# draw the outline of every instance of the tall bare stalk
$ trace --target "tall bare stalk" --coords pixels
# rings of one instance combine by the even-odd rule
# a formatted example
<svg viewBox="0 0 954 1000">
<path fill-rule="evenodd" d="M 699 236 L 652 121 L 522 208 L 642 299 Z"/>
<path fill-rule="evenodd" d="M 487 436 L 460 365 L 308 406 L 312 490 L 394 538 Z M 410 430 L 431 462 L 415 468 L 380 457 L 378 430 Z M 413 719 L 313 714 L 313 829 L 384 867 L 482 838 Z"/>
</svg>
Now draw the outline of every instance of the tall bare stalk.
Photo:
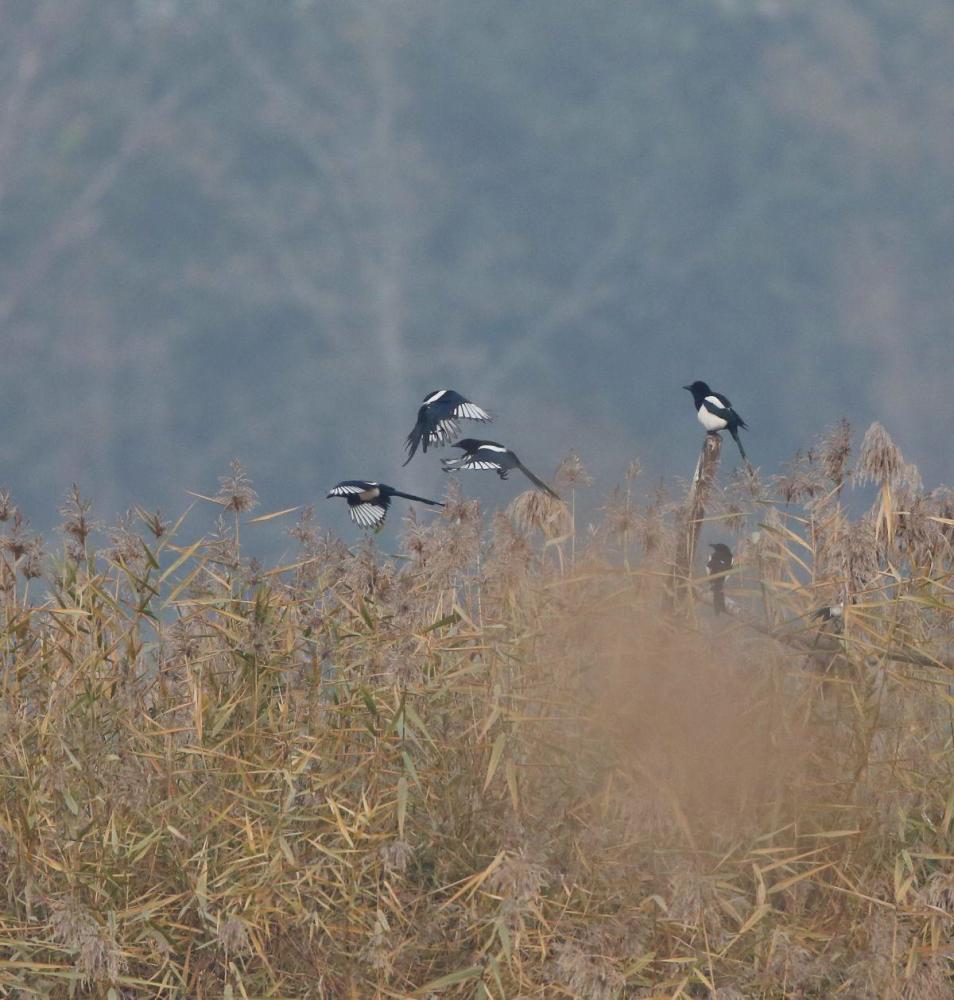
<svg viewBox="0 0 954 1000">
<path fill-rule="evenodd" d="M 673 595 L 675 605 L 682 605 L 687 611 L 691 601 L 691 574 L 699 533 L 705 517 L 705 510 L 720 458 L 722 442 L 720 435 L 707 433 L 704 441 L 692 480 L 676 538 L 676 547 L 674 564 Z"/>
</svg>

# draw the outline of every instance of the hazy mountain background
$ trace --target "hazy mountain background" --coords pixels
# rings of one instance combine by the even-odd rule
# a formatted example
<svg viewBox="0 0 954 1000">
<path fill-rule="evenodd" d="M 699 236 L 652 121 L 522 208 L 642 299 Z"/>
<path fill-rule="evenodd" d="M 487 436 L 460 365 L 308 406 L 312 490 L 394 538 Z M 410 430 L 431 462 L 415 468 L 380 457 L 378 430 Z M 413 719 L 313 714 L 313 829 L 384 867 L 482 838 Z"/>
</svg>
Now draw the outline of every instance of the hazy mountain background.
<svg viewBox="0 0 954 1000">
<path fill-rule="evenodd" d="M 75 480 L 107 521 L 135 502 L 180 512 L 188 489 L 212 493 L 233 456 L 245 462 L 268 510 L 318 500 L 338 478 L 375 477 L 423 493 L 446 485 L 431 453 L 401 470 L 403 440 L 426 391 L 454 386 L 498 414 L 492 432 L 544 476 L 575 446 L 605 492 L 637 455 L 649 475 L 688 475 L 701 439 L 683 383 L 701 377 L 729 394 L 753 429 L 746 441 L 751 459 L 769 473 L 843 414 L 860 428 L 879 418 L 931 484 L 952 479 L 951 358 L 954 320 L 954 6 L 947 0 L 641 0 L 624 4 L 583 0 L 258 0 L 7 0 L 0 8 L 0 478 L 40 529 L 49 529 L 66 488 Z M 521 487 L 473 474 L 467 490 L 503 504 Z M 348 534 L 344 510 L 320 501 L 319 519 Z"/>
</svg>

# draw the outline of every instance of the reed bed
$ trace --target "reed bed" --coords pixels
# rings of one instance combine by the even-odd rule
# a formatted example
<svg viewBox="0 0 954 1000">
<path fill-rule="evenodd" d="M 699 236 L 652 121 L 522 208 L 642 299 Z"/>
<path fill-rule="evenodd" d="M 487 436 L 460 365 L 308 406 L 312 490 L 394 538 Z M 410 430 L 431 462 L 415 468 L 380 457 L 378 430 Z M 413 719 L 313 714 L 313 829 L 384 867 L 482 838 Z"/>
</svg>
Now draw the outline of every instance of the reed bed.
<svg viewBox="0 0 954 1000">
<path fill-rule="evenodd" d="M 242 556 L 241 541 L 280 511 L 255 515 L 256 493 L 240 466 L 223 479 L 218 530 L 194 538 L 187 515 L 172 523 L 143 509 L 104 529 L 75 488 L 64 503 L 62 537 L 44 548 L 6 495 L 0 496 L 2 599 L 0 733 L 0 994 L 13 997 L 536 998 L 951 997 L 954 912 L 951 650 L 954 493 L 927 490 L 880 426 L 866 433 L 852 470 L 850 429 L 840 426 L 770 483 L 749 470 L 712 488 L 704 532 L 732 542 L 738 562 L 726 585 L 735 614 L 713 618 L 704 579 L 676 579 L 686 518 L 679 496 L 641 490 L 637 465 L 608 497 L 599 525 L 575 525 L 572 509 L 530 492 L 490 518 L 453 489 L 441 516 L 408 514 L 398 558 L 368 540 L 349 548 L 303 511 L 289 530 L 295 556 L 269 569 Z M 559 470 L 565 493 L 594 489 L 577 455 Z M 845 608 L 836 625 L 811 613 L 835 601 Z M 865 489 L 875 488 L 873 507 L 853 516 Z"/>
</svg>

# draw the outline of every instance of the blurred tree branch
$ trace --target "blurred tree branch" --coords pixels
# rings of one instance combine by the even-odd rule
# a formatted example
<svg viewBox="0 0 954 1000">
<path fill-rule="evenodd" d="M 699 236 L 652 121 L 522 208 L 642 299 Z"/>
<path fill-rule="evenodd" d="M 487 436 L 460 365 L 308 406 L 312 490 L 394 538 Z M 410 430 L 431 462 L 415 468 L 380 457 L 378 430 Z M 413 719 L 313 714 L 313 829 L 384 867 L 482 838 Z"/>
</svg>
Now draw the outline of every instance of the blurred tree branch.
<svg viewBox="0 0 954 1000">
<path fill-rule="evenodd" d="M 92 237 L 100 227 L 101 221 L 95 210 L 112 188 L 124 169 L 155 141 L 156 135 L 169 121 L 182 100 L 184 87 L 161 96 L 154 104 L 128 122 L 117 148 L 98 164 L 79 193 L 66 208 L 51 227 L 37 236 L 37 241 L 25 263 L 10 280 L 8 289 L 0 299 L 0 323 L 8 322 L 27 298 L 46 277 L 60 255 Z"/>
</svg>

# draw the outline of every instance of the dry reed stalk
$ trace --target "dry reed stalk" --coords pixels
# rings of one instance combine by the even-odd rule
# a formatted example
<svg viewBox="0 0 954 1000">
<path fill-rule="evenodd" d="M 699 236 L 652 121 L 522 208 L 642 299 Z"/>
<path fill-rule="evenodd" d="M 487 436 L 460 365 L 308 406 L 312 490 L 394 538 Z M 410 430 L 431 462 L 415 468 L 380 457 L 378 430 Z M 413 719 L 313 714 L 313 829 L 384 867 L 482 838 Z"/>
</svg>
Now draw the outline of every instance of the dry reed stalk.
<svg viewBox="0 0 954 1000">
<path fill-rule="evenodd" d="M 688 612 L 692 598 L 691 578 L 699 532 L 704 521 L 706 506 L 718 466 L 722 443 L 721 436 L 717 434 L 706 434 L 687 497 L 677 535 L 673 576 L 673 597 L 675 605 L 680 605 Z"/>
</svg>

